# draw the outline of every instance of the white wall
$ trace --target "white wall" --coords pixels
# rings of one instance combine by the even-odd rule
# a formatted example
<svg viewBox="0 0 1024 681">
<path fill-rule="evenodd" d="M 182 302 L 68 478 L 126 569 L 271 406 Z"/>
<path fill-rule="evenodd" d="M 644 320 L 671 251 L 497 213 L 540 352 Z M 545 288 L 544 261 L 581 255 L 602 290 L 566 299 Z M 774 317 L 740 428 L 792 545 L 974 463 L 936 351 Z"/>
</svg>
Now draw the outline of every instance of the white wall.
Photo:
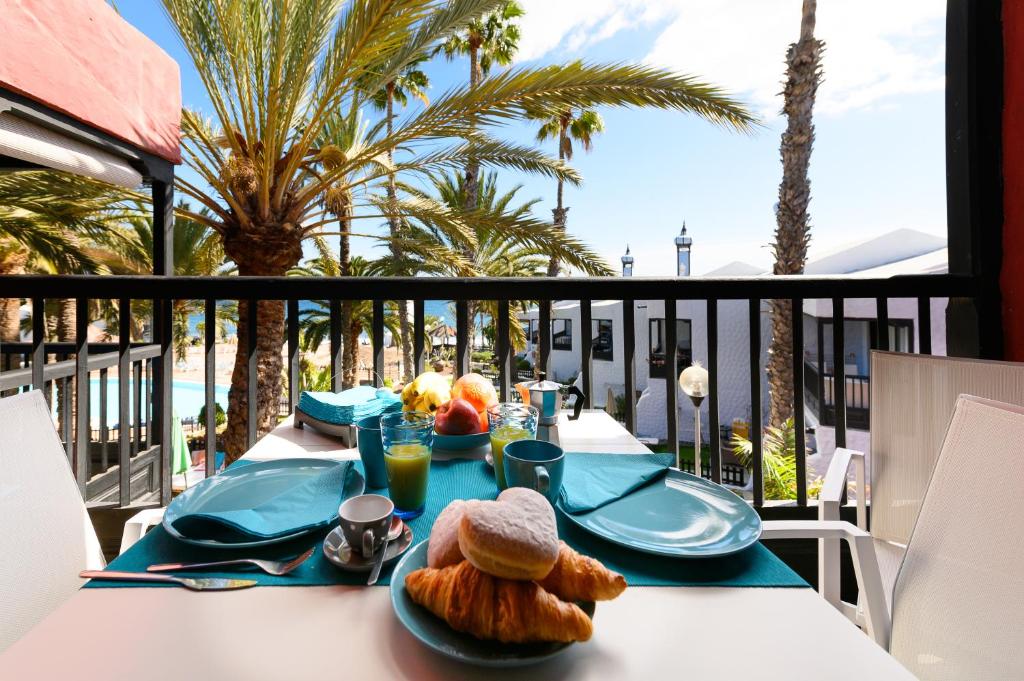
<svg viewBox="0 0 1024 681">
<path fill-rule="evenodd" d="M 719 301 L 718 312 L 718 386 L 720 424 L 730 424 L 735 417 L 747 422 L 750 418 L 749 326 L 747 301 Z M 667 439 L 667 421 L 665 411 L 665 379 L 648 379 L 646 388 L 637 405 L 637 430 L 639 436 Z M 707 366 L 707 322 L 705 301 L 677 301 L 677 320 L 690 319 L 691 325 L 693 359 Z M 679 389 L 676 375 L 671 382 L 677 394 L 679 436 L 682 441 L 693 441 L 693 404 Z M 761 305 L 761 392 L 762 414 L 766 413 L 767 385 L 763 379 L 765 358 L 770 334 L 769 319 L 766 305 Z M 643 363 L 643 373 L 647 375 L 648 325 L 644 329 L 643 344 L 638 343 L 638 363 Z M 664 301 L 647 301 L 647 319 L 664 318 Z M 706 399 L 702 406 L 703 438 L 707 441 L 708 403 Z"/>
</svg>

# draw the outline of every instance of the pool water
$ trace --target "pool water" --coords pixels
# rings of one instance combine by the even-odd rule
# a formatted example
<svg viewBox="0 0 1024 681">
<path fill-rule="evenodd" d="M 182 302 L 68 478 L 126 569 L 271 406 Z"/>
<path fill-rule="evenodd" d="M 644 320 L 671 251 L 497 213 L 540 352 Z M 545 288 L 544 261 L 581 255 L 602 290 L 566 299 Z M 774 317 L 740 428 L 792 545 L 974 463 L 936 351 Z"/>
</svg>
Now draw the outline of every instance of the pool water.
<svg viewBox="0 0 1024 681">
<path fill-rule="evenodd" d="M 172 383 L 172 402 L 174 411 L 181 419 L 197 418 L 202 407 L 205 403 L 205 391 L 204 384 L 200 382 L 179 380 Z M 119 420 L 118 389 L 118 382 L 116 378 L 110 378 L 107 385 L 107 419 L 109 427 L 115 425 Z M 100 379 L 94 377 L 90 382 L 90 419 L 95 428 L 99 426 Z M 226 412 L 228 404 L 228 385 L 215 385 L 215 400 Z M 129 412 L 134 408 L 134 382 L 132 379 L 129 383 Z M 144 397 L 147 386 L 144 377 L 142 381 L 143 397 L 143 409 L 145 404 Z"/>
</svg>

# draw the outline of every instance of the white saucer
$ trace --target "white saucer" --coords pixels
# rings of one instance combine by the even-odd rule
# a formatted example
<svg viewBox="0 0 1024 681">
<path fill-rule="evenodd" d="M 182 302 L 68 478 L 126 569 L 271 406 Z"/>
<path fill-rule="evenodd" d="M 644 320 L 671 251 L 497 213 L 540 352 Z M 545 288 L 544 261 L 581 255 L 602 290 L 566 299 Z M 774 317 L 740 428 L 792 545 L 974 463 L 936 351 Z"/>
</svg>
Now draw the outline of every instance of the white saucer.
<svg viewBox="0 0 1024 681">
<path fill-rule="evenodd" d="M 335 527 L 326 537 L 323 543 L 323 552 L 326 558 L 338 568 L 355 572 L 369 572 L 372 568 L 377 555 L 368 558 L 363 557 L 361 552 L 353 551 L 346 541 L 339 527 Z M 384 564 L 392 562 L 404 553 L 413 544 L 413 533 L 409 525 L 403 522 L 403 530 L 399 538 L 389 542 L 385 555 Z"/>
</svg>

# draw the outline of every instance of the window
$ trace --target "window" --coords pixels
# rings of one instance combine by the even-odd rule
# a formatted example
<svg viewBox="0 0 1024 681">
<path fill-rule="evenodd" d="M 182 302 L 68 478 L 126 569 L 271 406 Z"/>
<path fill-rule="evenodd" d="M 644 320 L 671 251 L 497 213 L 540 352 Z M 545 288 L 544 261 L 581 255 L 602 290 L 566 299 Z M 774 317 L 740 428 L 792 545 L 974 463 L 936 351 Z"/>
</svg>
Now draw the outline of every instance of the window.
<svg viewBox="0 0 1024 681">
<path fill-rule="evenodd" d="M 665 319 L 651 319 L 649 331 L 649 375 L 653 378 L 664 378 L 666 361 L 665 350 Z M 692 363 L 691 326 L 691 320 L 677 320 L 676 366 L 680 370 Z"/>
<path fill-rule="evenodd" d="M 572 350 L 572 321 L 569 319 L 554 319 L 551 321 L 552 329 L 552 348 L 555 350 Z"/>
<path fill-rule="evenodd" d="M 597 360 L 613 361 L 613 326 L 611 320 L 599 319 L 593 320 L 592 343 L 593 358 Z"/>
</svg>

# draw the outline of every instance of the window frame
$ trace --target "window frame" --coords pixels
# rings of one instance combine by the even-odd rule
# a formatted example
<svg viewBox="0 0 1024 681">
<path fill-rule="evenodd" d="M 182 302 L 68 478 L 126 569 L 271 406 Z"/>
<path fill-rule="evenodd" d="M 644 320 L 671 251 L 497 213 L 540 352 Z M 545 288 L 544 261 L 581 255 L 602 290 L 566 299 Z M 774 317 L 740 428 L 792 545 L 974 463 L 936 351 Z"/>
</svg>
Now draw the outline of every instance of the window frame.
<svg viewBox="0 0 1024 681">
<path fill-rule="evenodd" d="M 609 318 L 603 318 L 601 319 L 592 319 L 592 345 L 592 360 L 614 362 L 614 320 Z M 608 330 L 608 337 L 607 350 L 602 349 L 598 344 L 597 340 L 600 336 L 601 324 L 607 324 Z"/>
</svg>

